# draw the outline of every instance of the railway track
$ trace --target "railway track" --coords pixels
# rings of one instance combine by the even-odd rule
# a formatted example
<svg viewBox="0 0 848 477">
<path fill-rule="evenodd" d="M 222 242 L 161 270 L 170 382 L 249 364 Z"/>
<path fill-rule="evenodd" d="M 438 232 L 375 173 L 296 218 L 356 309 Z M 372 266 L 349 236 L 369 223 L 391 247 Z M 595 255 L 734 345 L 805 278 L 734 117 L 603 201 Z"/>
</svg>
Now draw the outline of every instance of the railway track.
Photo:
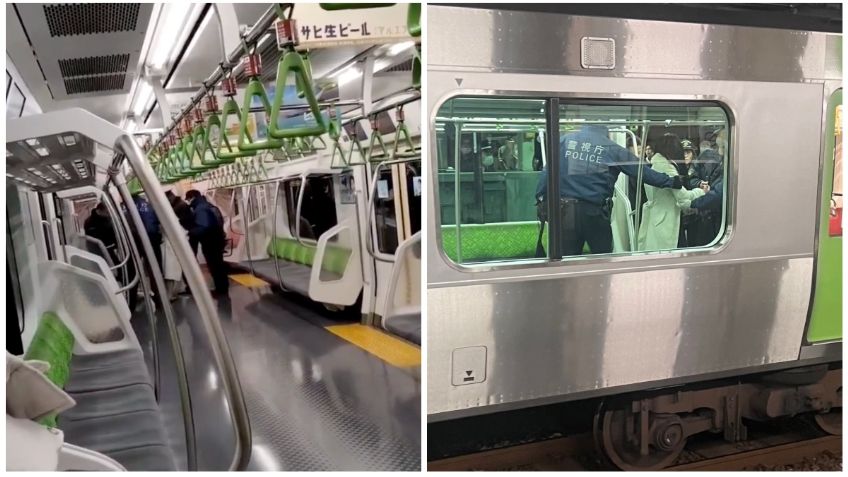
<svg viewBox="0 0 848 477">
<path fill-rule="evenodd" d="M 807 437 L 791 441 L 799 435 L 786 434 L 766 436 L 736 444 L 709 442 L 695 443 L 674 465 L 667 467 L 665 471 L 714 471 L 771 469 L 776 467 L 798 465 L 827 453 L 831 456 L 841 456 L 842 436 L 823 436 Z M 429 471 L 555 471 L 608 470 L 612 467 L 602 459 L 595 450 L 591 434 L 583 434 L 575 436 L 565 437 L 501 448 L 428 462 Z"/>
</svg>

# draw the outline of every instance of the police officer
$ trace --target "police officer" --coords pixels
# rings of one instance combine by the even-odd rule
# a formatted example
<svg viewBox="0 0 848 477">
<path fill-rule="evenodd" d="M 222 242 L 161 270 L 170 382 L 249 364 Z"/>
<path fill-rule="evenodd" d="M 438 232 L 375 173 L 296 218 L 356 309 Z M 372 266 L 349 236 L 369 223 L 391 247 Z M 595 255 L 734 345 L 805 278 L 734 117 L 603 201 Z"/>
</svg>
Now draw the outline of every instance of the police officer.
<svg viewBox="0 0 848 477">
<path fill-rule="evenodd" d="M 581 255 L 586 242 L 593 254 L 611 253 L 613 248 L 612 232 L 610 218 L 614 186 L 620 171 L 632 177 L 638 176 L 639 158 L 609 139 L 608 129 L 602 125 L 586 125 L 578 131 L 564 135 L 560 141 L 560 212 L 562 219 L 562 254 L 567 255 Z M 684 183 L 680 176 L 673 177 L 654 171 L 649 167 L 643 167 L 642 178 L 644 182 L 655 187 L 680 189 Z M 547 166 L 541 175 L 536 194 L 537 200 L 544 200 L 547 190 Z"/>
</svg>

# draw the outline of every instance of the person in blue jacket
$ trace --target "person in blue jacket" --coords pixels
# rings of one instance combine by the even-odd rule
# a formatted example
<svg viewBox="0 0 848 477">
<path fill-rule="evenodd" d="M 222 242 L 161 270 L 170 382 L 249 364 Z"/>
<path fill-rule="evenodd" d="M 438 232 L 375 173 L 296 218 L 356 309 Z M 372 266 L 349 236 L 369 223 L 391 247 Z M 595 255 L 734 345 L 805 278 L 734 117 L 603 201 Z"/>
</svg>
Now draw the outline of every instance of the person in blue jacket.
<svg viewBox="0 0 848 477">
<path fill-rule="evenodd" d="M 211 294 L 216 297 L 224 297 L 229 295 L 229 283 L 227 266 L 223 257 L 226 240 L 222 215 L 218 208 L 208 202 L 206 198 L 201 195 L 199 191 L 193 189 L 186 192 L 185 198 L 194 214 L 194 225 L 189 231 L 190 240 L 200 244 L 209 271 L 213 279 L 214 289 Z"/>
<path fill-rule="evenodd" d="M 690 205 L 692 209 L 696 210 L 699 216 L 708 216 L 709 220 L 703 220 L 704 228 L 702 232 L 703 239 L 699 245 L 707 245 L 717 238 L 721 230 L 723 199 L 723 177 L 711 185 L 711 189 L 708 193 L 701 197 L 692 201 Z"/>
<path fill-rule="evenodd" d="M 580 255 L 586 242 L 593 254 L 611 253 L 613 248 L 612 232 L 610 218 L 615 183 L 620 172 L 632 177 L 637 177 L 639 168 L 639 158 L 610 139 L 607 127 L 602 125 L 585 125 L 580 130 L 564 135 L 560 141 L 560 212 L 562 219 L 562 254 L 567 255 Z M 681 176 L 671 176 L 657 172 L 646 166 L 642 171 L 643 182 L 656 187 L 679 189 L 684 185 Z M 547 191 L 547 164 L 541 175 L 536 192 L 537 200 L 545 200 Z"/>
</svg>

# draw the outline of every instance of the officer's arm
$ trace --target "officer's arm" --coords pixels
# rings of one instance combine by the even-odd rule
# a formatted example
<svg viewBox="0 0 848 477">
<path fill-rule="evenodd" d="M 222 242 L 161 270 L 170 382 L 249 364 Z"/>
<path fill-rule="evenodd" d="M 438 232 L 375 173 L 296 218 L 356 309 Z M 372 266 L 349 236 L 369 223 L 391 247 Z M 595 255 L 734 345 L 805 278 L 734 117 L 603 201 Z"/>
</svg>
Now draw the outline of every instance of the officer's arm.
<svg viewBox="0 0 848 477">
<path fill-rule="evenodd" d="M 643 167 L 642 176 L 643 181 L 649 185 L 662 188 L 672 188 L 677 189 L 682 187 L 682 180 L 679 176 L 671 177 L 665 174 L 655 171 L 649 167 Z M 639 158 L 631 153 L 627 149 L 617 146 L 612 151 L 615 155 L 616 165 L 620 170 L 629 176 L 634 177 L 638 177 L 639 165 Z"/>
<path fill-rule="evenodd" d="M 723 189 L 723 181 L 719 180 L 708 193 L 703 196 L 692 201 L 690 207 L 692 208 L 701 210 L 716 209 L 720 208 L 721 204 Z"/>
</svg>

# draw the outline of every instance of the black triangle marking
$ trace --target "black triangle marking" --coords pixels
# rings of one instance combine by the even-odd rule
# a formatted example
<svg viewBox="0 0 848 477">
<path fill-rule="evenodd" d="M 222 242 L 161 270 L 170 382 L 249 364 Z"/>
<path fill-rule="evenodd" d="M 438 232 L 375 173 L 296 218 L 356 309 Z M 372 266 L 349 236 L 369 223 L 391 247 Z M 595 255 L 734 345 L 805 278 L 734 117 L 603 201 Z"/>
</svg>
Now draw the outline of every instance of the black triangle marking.
<svg viewBox="0 0 848 477">
<path fill-rule="evenodd" d="M 461 86 L 463 81 L 465 81 L 461 78 L 455 78 L 458 88 L 459 87 Z"/>
</svg>

